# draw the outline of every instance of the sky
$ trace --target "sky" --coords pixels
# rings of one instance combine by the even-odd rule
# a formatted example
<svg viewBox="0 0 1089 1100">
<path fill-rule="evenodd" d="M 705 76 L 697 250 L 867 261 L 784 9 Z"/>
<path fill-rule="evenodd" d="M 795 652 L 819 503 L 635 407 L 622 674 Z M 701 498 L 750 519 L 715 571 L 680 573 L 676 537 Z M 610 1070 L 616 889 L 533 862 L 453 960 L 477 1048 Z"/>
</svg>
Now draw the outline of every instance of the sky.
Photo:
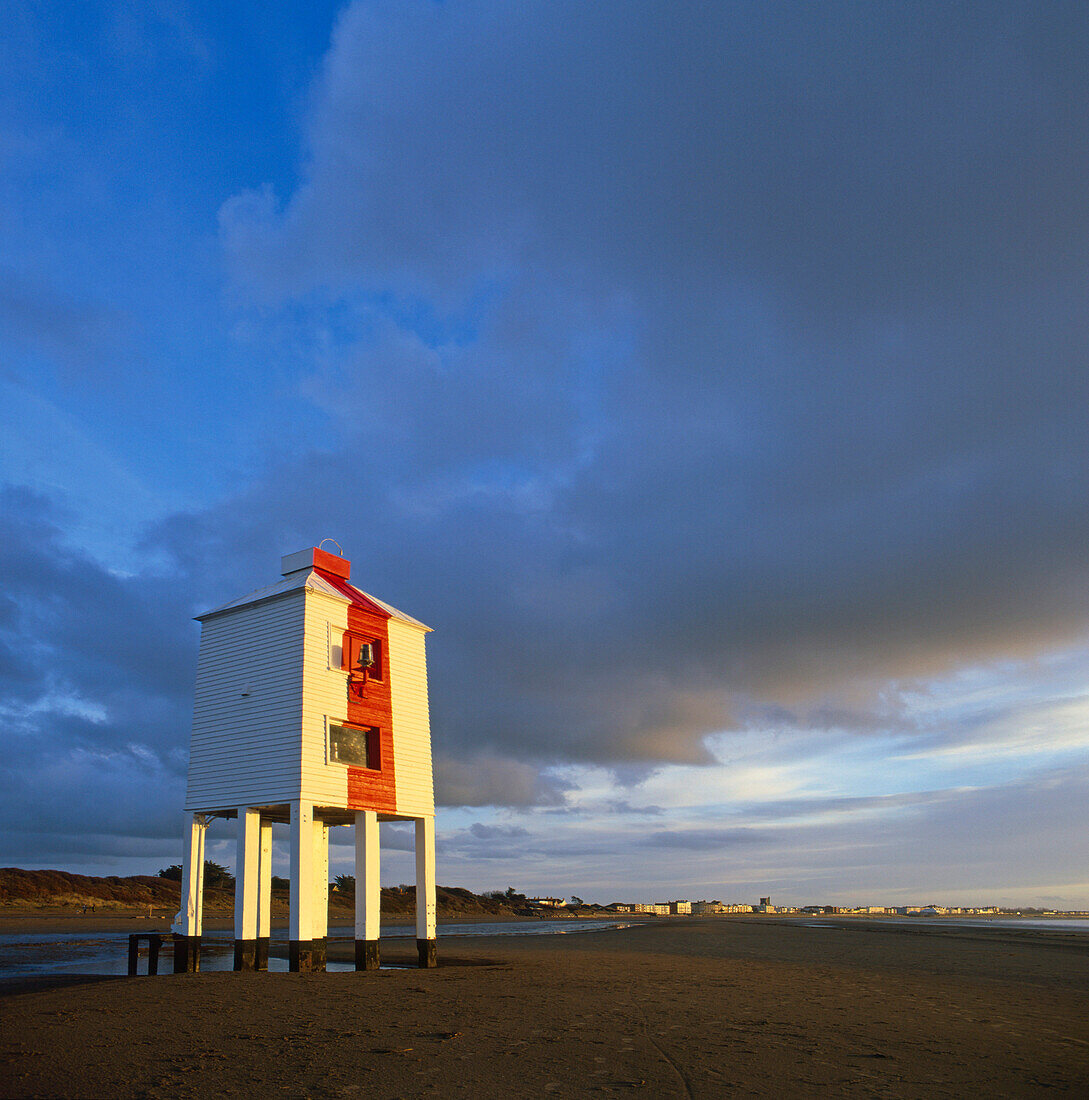
<svg viewBox="0 0 1089 1100">
<path fill-rule="evenodd" d="M 440 883 L 601 901 L 771 897 L 782 904 L 994 904 L 1089 909 L 1089 341 L 1089 10 L 1081 3 L 486 2 L 482 0 L 42 3 L 6 5 L 0 69 L 0 863 L 102 874 L 150 873 L 178 861 L 200 612 L 278 579 L 280 555 L 336 538 L 361 587 L 428 623 Z M 413 880 L 409 834 L 384 825 L 383 883 Z M 211 830 L 209 856 L 233 864 L 233 825 Z M 333 870 L 350 871 L 350 830 L 334 830 Z"/>
</svg>

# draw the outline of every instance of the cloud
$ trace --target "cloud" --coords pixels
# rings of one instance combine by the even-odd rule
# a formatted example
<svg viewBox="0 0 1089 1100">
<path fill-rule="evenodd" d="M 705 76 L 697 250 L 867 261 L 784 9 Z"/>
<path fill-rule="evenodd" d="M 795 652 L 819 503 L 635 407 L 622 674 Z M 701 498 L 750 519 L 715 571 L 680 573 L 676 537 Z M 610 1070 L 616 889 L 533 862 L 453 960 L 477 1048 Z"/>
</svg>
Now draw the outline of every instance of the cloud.
<svg viewBox="0 0 1089 1100">
<path fill-rule="evenodd" d="M 469 831 L 473 837 L 483 840 L 507 840 L 523 838 L 530 835 L 527 829 L 519 826 L 488 825 L 478 822 L 471 825 Z"/>
<path fill-rule="evenodd" d="M 943 675 L 967 662 L 1026 657 L 1069 643 L 1086 629 L 1086 438 L 1077 415 L 1088 396 L 1079 258 L 1089 237 L 1071 126 L 1089 85 L 1068 42 L 1085 38 L 1082 16 L 1045 21 L 1005 4 L 987 24 L 946 8 L 821 9 L 558 5 L 533 15 L 485 2 L 451 9 L 408 3 L 378 10 L 356 3 L 342 13 L 314 101 L 303 182 L 292 195 L 239 195 L 221 210 L 222 236 L 240 295 L 340 318 L 340 340 L 317 361 L 309 393 L 338 419 L 343 458 L 303 458 L 250 493 L 249 507 L 331 516 L 340 495 L 333 471 L 369 439 L 366 510 L 339 520 L 347 542 L 444 631 L 433 639 L 436 696 L 447 743 L 459 751 L 528 760 L 706 761 L 705 735 L 742 726 L 762 708 L 786 707 L 802 723 L 886 729 L 903 721 L 888 683 Z M 529 780 L 508 776 L 511 799 L 529 798 Z M 409 557 L 396 574 L 382 563 L 394 546 Z M 283 489 L 305 482 L 307 503 Z"/>
<path fill-rule="evenodd" d="M 696 882 L 824 884 L 859 851 L 858 881 L 883 882 L 888 859 L 941 858 L 942 837 L 971 819 L 976 854 L 987 849 L 986 819 L 1020 794 L 1045 806 L 1081 791 L 1071 775 L 1054 792 L 1025 778 L 1034 738 L 1070 754 L 1081 742 L 1078 710 L 1033 703 L 1056 690 L 1054 653 L 1073 663 L 1089 635 L 1087 329 L 1083 282 L 1089 226 L 1084 200 L 1087 21 L 1081 8 L 991 4 L 987 19 L 950 5 L 555 4 L 535 9 L 473 0 L 453 6 L 407 1 L 344 7 L 308 106 L 298 163 L 264 186 L 238 183 L 218 212 L 231 348 L 206 314 L 207 345 L 179 341 L 170 363 L 187 376 L 189 355 L 216 365 L 204 453 L 214 456 L 189 508 L 149 527 L 133 577 L 94 563 L 47 485 L 7 497 L 0 517 L 0 659 L 6 732 L 23 739 L 8 772 L 9 816 L 43 820 L 30 803 L 49 792 L 21 782 L 36 736 L 52 732 L 72 769 L 54 795 L 76 804 L 74 783 L 104 792 L 84 804 L 125 826 L 123 774 L 167 791 L 183 770 L 197 634 L 189 616 L 277 578 L 278 556 L 333 535 L 345 549 L 360 585 L 428 622 L 437 794 L 444 806 L 503 807 L 532 819 L 527 836 L 458 834 L 447 856 L 565 860 L 606 882 L 625 852 L 668 854 L 647 876 L 672 874 L 680 846 Z M 24 346 L 67 365 L 108 354 L 118 320 L 93 294 L 43 277 L 13 284 L 6 315 Z M 908 767 L 979 756 L 984 743 L 1008 749 L 1006 771 L 894 789 Z M 126 36 L 137 68 L 150 55 L 228 56 L 198 28 L 161 49 L 164 15 Z M 633 815 L 641 800 L 680 816 L 640 846 L 594 814 Z M 710 863 L 741 811 L 759 826 L 738 833 L 734 880 Z M 107 517 L 140 486 L 115 475 L 89 506 Z M 1021 687 L 973 711 L 964 696 L 1006 677 Z M 140 257 L 188 254 L 167 234 L 140 240 Z M 868 783 L 866 799 L 829 776 L 843 762 Z M 41 432 L 17 410 L 24 455 Z M 255 378 L 275 398 L 236 400 Z M 189 428 L 184 416 L 160 437 L 176 444 Z M 1050 838 L 1048 823 L 1022 821 L 1029 837 Z M 983 859 L 974 883 L 1003 872 Z M 141 457 L 161 441 L 147 428 Z"/>
<path fill-rule="evenodd" d="M 727 829 L 717 828 L 697 830 L 658 831 L 649 835 L 641 842 L 645 847 L 702 851 L 728 852 L 740 846 L 758 843 L 766 839 L 759 832 L 746 828 Z"/>
<path fill-rule="evenodd" d="M 142 837 L 157 841 L 177 836 L 184 791 L 185 751 L 191 718 L 196 641 L 182 587 L 159 577 L 120 578 L 64 544 L 62 528 L 64 517 L 43 498 L 24 490 L 5 490 L 0 509 L 0 571 L 8 597 L 0 630 L 0 679 L 6 756 L 0 774 L 0 830 L 7 839 L 5 849 L 16 854 L 38 837 L 37 843 L 86 851 L 84 836 L 97 836 L 103 853 L 117 846 L 102 837 Z"/>
<path fill-rule="evenodd" d="M 2 796 L 3 851 L 29 843 L 50 844 L 75 843 L 83 836 L 151 840 L 159 849 L 180 845 L 185 776 L 177 768 L 166 765 L 149 750 L 136 744 L 112 752 L 88 750 L 68 742 L 47 723 L 43 734 L 29 745 L 25 742 L 10 747 L 7 764 L 0 776 Z"/>
<path fill-rule="evenodd" d="M 440 754 L 435 761 L 436 799 L 440 804 L 454 806 L 508 806 L 553 805 L 561 803 L 565 785 L 561 779 L 541 771 L 532 764 L 509 759 L 479 755 L 462 760 L 441 751 L 447 747 L 439 743 Z"/>
<path fill-rule="evenodd" d="M 624 799 L 612 799 L 607 803 L 609 810 L 614 813 L 621 815 L 652 816 L 661 816 L 667 811 L 660 805 L 636 805 Z"/>
<path fill-rule="evenodd" d="M 543 815 L 513 811 L 507 824 L 519 823 L 530 834 L 512 843 L 477 845 L 466 833 L 445 829 L 442 863 L 450 879 L 466 874 L 484 875 L 496 885 L 507 879 L 535 892 L 574 893 L 599 901 L 713 897 L 747 903 L 769 894 L 782 904 L 898 904 L 937 901 L 952 904 L 1052 904 L 1071 909 L 1084 908 L 1089 889 L 1078 869 L 1084 865 L 1080 819 L 1088 774 L 1080 765 L 1044 770 L 990 787 L 933 789 L 887 797 L 822 797 L 672 809 L 668 827 L 642 834 L 608 810 L 584 815 Z"/>
</svg>

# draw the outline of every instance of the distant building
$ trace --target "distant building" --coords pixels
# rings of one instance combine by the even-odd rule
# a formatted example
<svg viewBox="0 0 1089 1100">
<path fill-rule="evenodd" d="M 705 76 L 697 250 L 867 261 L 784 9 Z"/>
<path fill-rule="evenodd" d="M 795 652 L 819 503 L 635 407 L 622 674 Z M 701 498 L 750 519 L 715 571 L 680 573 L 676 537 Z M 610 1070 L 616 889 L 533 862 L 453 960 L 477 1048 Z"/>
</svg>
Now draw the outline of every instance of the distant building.
<svg viewBox="0 0 1089 1100">
<path fill-rule="evenodd" d="M 565 903 L 563 898 L 541 897 L 526 899 L 530 905 L 535 905 L 543 907 L 549 907 L 554 908 L 563 907 Z"/>
<path fill-rule="evenodd" d="M 732 913 L 753 913 L 753 906 L 748 904 L 726 903 L 717 900 L 709 901 L 703 900 L 691 903 L 691 914 L 696 915 L 710 915 Z"/>
<path fill-rule="evenodd" d="M 685 900 L 678 900 L 669 903 L 669 910 L 672 915 L 692 915 L 692 902 Z"/>
</svg>

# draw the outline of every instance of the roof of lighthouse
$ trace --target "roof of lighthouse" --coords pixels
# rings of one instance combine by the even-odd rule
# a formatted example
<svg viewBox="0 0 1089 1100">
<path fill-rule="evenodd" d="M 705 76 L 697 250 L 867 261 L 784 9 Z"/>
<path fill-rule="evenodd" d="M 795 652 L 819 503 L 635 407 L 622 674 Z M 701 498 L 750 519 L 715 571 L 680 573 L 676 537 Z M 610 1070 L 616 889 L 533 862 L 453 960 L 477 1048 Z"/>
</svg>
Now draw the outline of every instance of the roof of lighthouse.
<svg viewBox="0 0 1089 1100">
<path fill-rule="evenodd" d="M 196 616 L 197 621 L 203 621 L 228 611 L 278 598 L 292 592 L 306 588 L 326 594 L 340 600 L 376 611 L 425 630 L 432 630 L 420 621 L 349 583 L 351 561 L 315 548 L 282 557 L 283 581 L 257 589 L 243 596 Z"/>
</svg>

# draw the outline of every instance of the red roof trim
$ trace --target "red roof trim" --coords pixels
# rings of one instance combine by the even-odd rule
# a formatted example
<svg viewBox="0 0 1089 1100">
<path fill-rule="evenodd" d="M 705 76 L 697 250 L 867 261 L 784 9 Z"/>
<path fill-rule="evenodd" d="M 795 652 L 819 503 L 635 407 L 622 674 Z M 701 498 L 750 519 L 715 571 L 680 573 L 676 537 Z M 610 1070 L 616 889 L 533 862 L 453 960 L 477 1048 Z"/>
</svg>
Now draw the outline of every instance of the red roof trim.
<svg viewBox="0 0 1089 1100">
<path fill-rule="evenodd" d="M 343 579 L 320 568 L 315 568 L 317 572 L 340 593 L 349 599 L 352 605 L 362 608 L 387 620 L 392 617 L 389 612 L 367 597 L 355 587 Z"/>
</svg>

